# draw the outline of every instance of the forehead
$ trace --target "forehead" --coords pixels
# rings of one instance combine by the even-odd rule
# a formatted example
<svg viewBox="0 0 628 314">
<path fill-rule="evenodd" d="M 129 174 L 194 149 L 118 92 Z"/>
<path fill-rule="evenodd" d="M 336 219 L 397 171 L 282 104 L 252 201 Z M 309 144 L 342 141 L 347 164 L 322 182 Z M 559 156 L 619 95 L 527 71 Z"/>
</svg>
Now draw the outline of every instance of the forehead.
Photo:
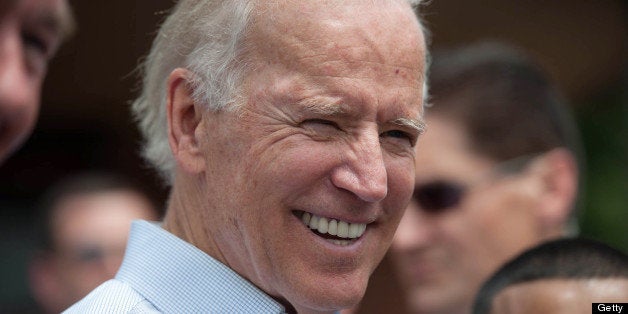
<svg viewBox="0 0 628 314">
<path fill-rule="evenodd" d="M 255 69 L 247 79 L 251 95 L 260 95 L 272 90 L 271 95 L 289 98 L 286 104 L 315 95 L 327 94 L 353 106 L 359 104 L 376 104 L 384 112 L 420 120 L 424 75 L 425 46 L 422 32 L 416 16 L 405 0 L 395 1 L 280 1 L 264 2 L 252 21 L 247 40 L 248 58 Z M 353 108 L 369 115 L 360 105 Z"/>
<path fill-rule="evenodd" d="M 417 182 L 429 181 L 435 179 L 470 178 L 481 172 L 485 169 L 490 168 L 495 162 L 486 157 L 476 154 L 470 147 L 470 142 L 464 129 L 459 123 L 440 114 L 433 114 L 428 109 L 426 116 L 428 126 L 427 131 L 419 140 L 417 146 L 416 161 L 416 178 Z"/>
<path fill-rule="evenodd" d="M 330 76 L 341 76 L 348 72 L 355 73 L 356 70 L 373 71 L 364 67 L 364 62 L 385 71 L 387 66 L 406 78 L 410 77 L 415 85 L 422 82 L 424 69 L 423 63 L 425 51 L 424 39 L 417 19 L 409 5 L 403 1 L 273 1 L 263 4 L 255 17 L 251 34 L 253 49 L 264 61 L 281 63 L 287 67 L 310 71 L 315 75 Z"/>
<path fill-rule="evenodd" d="M 112 232 L 121 226 L 125 226 L 133 219 L 143 218 L 146 219 L 152 219 L 156 218 L 152 211 L 151 203 L 144 196 L 133 191 L 119 190 L 112 190 L 110 191 L 102 191 L 83 194 L 74 194 L 68 195 L 62 198 L 56 203 L 52 218 L 53 220 L 52 224 L 54 232 L 62 238 L 67 237 L 72 238 L 80 235 L 78 233 L 91 234 L 108 230 Z"/>
</svg>

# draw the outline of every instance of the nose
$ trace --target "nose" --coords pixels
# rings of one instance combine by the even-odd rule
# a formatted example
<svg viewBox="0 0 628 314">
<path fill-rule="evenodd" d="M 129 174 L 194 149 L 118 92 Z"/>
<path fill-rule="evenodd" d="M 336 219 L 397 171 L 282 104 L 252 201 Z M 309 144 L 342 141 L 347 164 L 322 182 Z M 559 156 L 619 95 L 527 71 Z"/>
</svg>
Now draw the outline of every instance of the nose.
<svg viewBox="0 0 628 314">
<path fill-rule="evenodd" d="M 0 27 L 0 162 L 22 142 L 32 128 L 37 115 L 39 104 L 39 89 L 41 81 L 41 76 L 32 75 L 29 71 L 26 61 L 19 33 L 13 29 Z"/>
<path fill-rule="evenodd" d="M 16 112 L 20 112 L 29 108 L 25 108 L 37 99 L 32 94 L 32 85 L 35 84 L 29 74 L 21 48 L 20 39 L 15 36 L 3 32 L 0 36 L 0 106 L 7 108 L 10 107 Z"/>
<path fill-rule="evenodd" d="M 332 183 L 337 187 L 349 191 L 361 199 L 367 202 L 376 202 L 385 198 L 388 192 L 387 172 L 385 163 L 377 132 L 373 134 L 366 135 L 359 141 L 355 143 L 343 154 L 343 163 L 332 172 Z"/>
<path fill-rule="evenodd" d="M 393 250 L 400 251 L 410 251 L 424 247 L 432 240 L 433 234 L 433 226 L 427 221 L 425 216 L 421 214 L 418 207 L 414 201 L 412 201 L 406 210 L 400 222 L 394 237 L 392 246 Z"/>
</svg>

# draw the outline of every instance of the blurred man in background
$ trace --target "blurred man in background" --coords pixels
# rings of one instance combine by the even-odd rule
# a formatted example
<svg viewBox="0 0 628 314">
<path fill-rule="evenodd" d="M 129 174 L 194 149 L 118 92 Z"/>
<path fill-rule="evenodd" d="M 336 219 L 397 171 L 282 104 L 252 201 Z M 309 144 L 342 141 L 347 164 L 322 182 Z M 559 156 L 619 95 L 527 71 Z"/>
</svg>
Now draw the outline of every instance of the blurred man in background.
<svg viewBox="0 0 628 314">
<path fill-rule="evenodd" d="M 603 312 L 624 313 L 628 310 L 625 305 L 628 300 L 628 255 L 603 243 L 591 240 L 578 238 L 576 239 L 558 239 L 541 244 L 524 252 L 504 265 L 483 285 L 478 294 L 473 309 L 473 314 L 509 314 L 542 313 L 546 314 L 577 313 L 599 313 Z M 615 307 L 611 309 L 613 303 L 623 303 L 622 308 Z M 602 308 L 592 303 L 603 303 Z"/>
<path fill-rule="evenodd" d="M 74 29 L 74 20 L 68 2 L 64 0 L 0 0 L 0 166 L 14 152 L 18 149 L 33 129 L 39 110 L 41 88 L 46 74 L 49 61 L 56 53 L 61 43 L 71 35 Z"/>
<path fill-rule="evenodd" d="M 391 258 L 404 291 L 408 309 L 413 313 L 470 313 L 474 296 L 482 282 L 505 261 L 523 250 L 544 240 L 572 233 L 571 225 L 575 222 L 574 206 L 578 183 L 575 128 L 567 113 L 567 106 L 544 74 L 516 50 L 497 44 L 480 44 L 463 49 L 435 54 L 430 73 L 431 106 L 427 111 L 428 130 L 417 146 L 416 181 L 413 199 L 398 228 L 391 249 Z"/>
<path fill-rule="evenodd" d="M 64 0 L 0 0 L 0 164 L 11 154 L 15 151 L 26 138 L 33 128 L 39 109 L 41 86 L 45 76 L 49 60 L 53 57 L 62 41 L 72 33 L 74 24 L 68 3 Z"/>
<path fill-rule="evenodd" d="M 47 192 L 42 205 L 42 214 L 39 221 L 40 251 L 35 255 L 30 268 L 30 280 L 33 297 L 45 313 L 59 313 L 84 296 L 101 283 L 113 277 L 120 265 L 123 257 L 131 222 L 136 219 L 159 220 L 158 212 L 147 196 L 138 188 L 125 179 L 116 175 L 103 173 L 87 173 L 66 178 Z"/>
</svg>

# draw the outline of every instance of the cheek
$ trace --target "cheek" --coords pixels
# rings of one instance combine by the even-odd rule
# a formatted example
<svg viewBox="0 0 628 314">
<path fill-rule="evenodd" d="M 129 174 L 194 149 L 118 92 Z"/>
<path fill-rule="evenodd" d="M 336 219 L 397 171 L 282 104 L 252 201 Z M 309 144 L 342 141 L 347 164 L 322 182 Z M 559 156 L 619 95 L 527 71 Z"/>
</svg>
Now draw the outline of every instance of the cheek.
<svg viewBox="0 0 628 314">
<path fill-rule="evenodd" d="M 14 125 L 20 125 L 26 128 L 31 126 L 39 110 L 41 86 L 43 81 L 43 75 L 34 77 L 29 76 L 28 74 L 21 71 L 8 71 L 4 69 L 0 69 L 0 111 L 5 122 L 13 122 Z"/>
<path fill-rule="evenodd" d="M 531 210 L 522 195 L 514 191 L 501 190 L 485 193 L 482 201 L 478 200 L 470 210 L 469 215 L 466 220 L 469 227 L 466 234 L 460 234 L 461 238 L 465 236 L 475 240 L 473 244 L 475 251 L 484 251 L 484 255 L 490 258 L 496 265 L 517 253 L 533 241 L 535 237 L 534 222 L 531 218 Z"/>
<path fill-rule="evenodd" d="M 22 103 L 13 107 L 11 113 L 10 111 L 9 116 L 12 121 L 14 126 L 24 129 L 30 129 L 33 125 L 39 110 L 39 101 L 38 96 L 34 96 L 30 99 L 26 100 Z"/>
<path fill-rule="evenodd" d="M 339 162 L 339 155 L 334 147 L 314 142 L 306 145 L 301 144 L 295 145 L 288 143 L 284 143 L 287 145 L 276 145 L 259 154 L 250 170 L 250 172 L 257 181 L 252 183 L 267 189 L 273 189 L 273 194 L 277 194 L 277 191 L 289 191 L 294 195 L 314 189 L 316 184 L 324 181 L 332 170 Z"/>
<path fill-rule="evenodd" d="M 39 99 L 35 97 L 31 100 L 26 100 L 20 103 L 1 103 L 5 100 L 0 98 L 0 106 L 4 106 L 0 110 L 0 146 L 6 146 L 6 150 L 12 150 L 24 140 L 32 130 L 36 119 L 39 107 Z M 5 148 L 0 148 L 2 151 Z"/>
<path fill-rule="evenodd" d="M 396 160 L 393 162 L 386 161 L 388 192 L 386 197 L 382 203 L 382 208 L 384 212 L 381 225 L 383 233 L 382 242 L 388 244 L 392 242 L 394 234 L 407 207 L 410 203 L 413 191 L 414 181 L 414 163 L 410 158 L 407 162 L 403 160 Z"/>
<path fill-rule="evenodd" d="M 394 211 L 396 216 L 400 218 L 406 208 L 409 204 L 413 193 L 415 181 L 415 168 L 414 161 L 410 158 L 396 158 L 385 160 L 386 164 L 388 185 L 388 192 L 386 200 L 387 204 L 384 209 Z"/>
</svg>

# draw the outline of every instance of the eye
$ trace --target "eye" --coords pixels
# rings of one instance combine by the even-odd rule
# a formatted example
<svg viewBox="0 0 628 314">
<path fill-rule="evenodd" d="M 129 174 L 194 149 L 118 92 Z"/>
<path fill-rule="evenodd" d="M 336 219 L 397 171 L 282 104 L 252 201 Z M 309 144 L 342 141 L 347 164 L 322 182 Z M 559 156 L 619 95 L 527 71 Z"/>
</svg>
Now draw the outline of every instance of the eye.
<svg viewBox="0 0 628 314">
<path fill-rule="evenodd" d="M 77 251 L 77 252 L 76 256 L 78 261 L 86 263 L 90 263 L 101 260 L 104 256 L 104 252 L 99 248 L 94 247 L 90 247 L 88 248 L 83 248 Z"/>
<path fill-rule="evenodd" d="M 310 136 L 314 139 L 321 140 L 329 140 L 337 136 L 340 130 L 341 130 L 339 126 L 336 122 L 330 120 L 320 119 L 307 119 L 300 123 L 300 125 L 307 133 Z"/>
<path fill-rule="evenodd" d="M 443 213 L 450 209 L 459 206 L 464 196 L 465 188 L 463 185 L 454 182 L 442 181 L 437 181 L 433 182 L 416 185 L 413 197 L 419 204 L 422 210 L 428 213 L 435 214 Z"/>
<path fill-rule="evenodd" d="M 308 119 L 301 122 L 301 126 L 305 128 L 311 129 L 315 131 L 337 130 L 341 129 L 340 128 L 336 122 L 328 120 L 322 119 Z"/>
<path fill-rule="evenodd" d="M 338 128 L 338 125 L 334 122 L 329 120 L 319 119 L 310 119 L 303 121 L 302 124 L 316 124 L 320 125 L 329 126 L 336 128 Z"/>
<path fill-rule="evenodd" d="M 384 132 L 380 134 L 380 138 L 386 138 L 386 137 L 395 139 L 396 140 L 404 141 L 405 143 L 403 144 L 409 144 L 410 146 L 414 146 L 416 142 L 416 136 L 413 135 L 407 132 L 400 130 L 390 130 Z"/>
<path fill-rule="evenodd" d="M 47 55 L 48 50 L 48 46 L 45 40 L 42 39 L 36 35 L 35 35 L 31 33 L 25 32 L 23 33 L 22 34 L 22 41 L 23 43 L 27 48 L 34 49 L 43 55 Z"/>
<path fill-rule="evenodd" d="M 48 60 L 50 56 L 50 48 L 47 41 L 42 37 L 32 32 L 24 31 L 21 35 L 24 52 L 24 56 L 28 69 L 30 69 L 31 73 L 40 74 L 45 72 Z"/>
</svg>

